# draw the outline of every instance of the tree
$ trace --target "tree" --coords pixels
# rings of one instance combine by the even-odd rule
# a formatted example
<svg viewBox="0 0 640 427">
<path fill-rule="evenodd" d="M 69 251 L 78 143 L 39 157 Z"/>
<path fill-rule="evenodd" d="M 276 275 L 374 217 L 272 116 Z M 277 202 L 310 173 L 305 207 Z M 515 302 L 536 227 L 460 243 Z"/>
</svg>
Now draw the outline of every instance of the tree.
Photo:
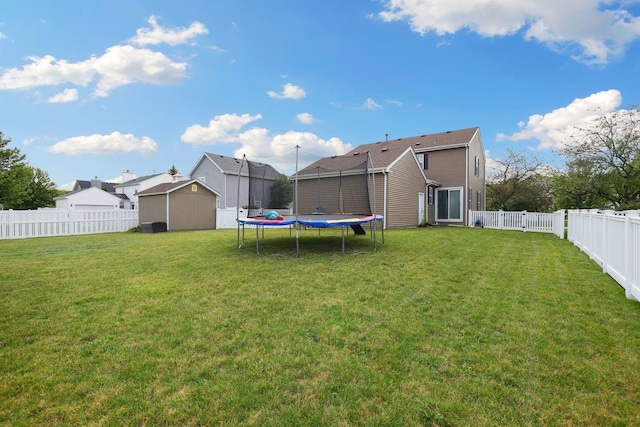
<svg viewBox="0 0 640 427">
<path fill-rule="evenodd" d="M 293 184 L 286 175 L 279 174 L 276 179 L 273 186 L 271 188 L 271 193 L 270 195 L 271 199 L 270 204 L 272 208 L 285 208 L 292 202 L 293 198 Z"/>
<path fill-rule="evenodd" d="M 519 211 L 524 210 L 542 212 L 547 212 L 553 209 L 553 201 L 551 195 L 552 183 L 551 170 L 550 166 L 544 164 L 537 157 L 525 152 L 518 152 L 508 148 L 508 155 L 503 159 L 494 160 L 496 164 L 487 180 L 487 210 L 500 210 Z"/>
<path fill-rule="evenodd" d="M 8 144 L 12 141 L 10 138 L 5 139 L 3 133 L 0 131 L 0 204 L 6 209 L 19 208 L 28 196 L 28 185 L 30 173 L 29 168 L 25 161 L 25 155 L 21 154 L 19 148 L 8 148 Z"/>
<path fill-rule="evenodd" d="M 179 173 L 179 172 L 175 166 L 176 165 L 172 165 L 168 172 L 170 175 L 174 176 Z"/>
<path fill-rule="evenodd" d="M 616 209 L 640 209 L 640 112 L 637 106 L 631 106 L 626 110 L 619 110 L 610 114 L 601 115 L 586 126 L 578 128 L 571 139 L 558 151 L 564 156 L 574 161 L 579 161 L 589 165 L 593 174 L 596 179 L 595 186 L 598 190 L 598 195 L 605 199 L 607 206 Z"/>
<path fill-rule="evenodd" d="M 0 131 L 0 204 L 5 209 L 36 209 L 42 207 L 51 207 L 55 205 L 54 198 L 61 193 L 50 179 L 48 173 L 40 169 L 29 166 L 25 160 L 26 156 L 20 153 L 19 148 L 7 148 L 11 141 L 10 137 L 6 139 Z"/>
<path fill-rule="evenodd" d="M 55 189 L 55 184 L 51 181 L 48 173 L 39 168 L 30 168 L 32 173 L 31 175 L 31 179 L 28 185 L 28 197 L 18 209 L 35 209 L 43 207 L 54 207 L 55 203 L 54 198 L 61 194 L 63 191 Z"/>
<path fill-rule="evenodd" d="M 586 159 L 578 158 L 567 162 L 567 171 L 557 173 L 553 178 L 553 183 L 554 203 L 557 208 L 562 209 L 577 209 L 606 208 L 609 204 L 609 198 L 607 194 L 609 190 L 606 184 L 606 177 L 599 172 L 593 162 Z"/>
</svg>

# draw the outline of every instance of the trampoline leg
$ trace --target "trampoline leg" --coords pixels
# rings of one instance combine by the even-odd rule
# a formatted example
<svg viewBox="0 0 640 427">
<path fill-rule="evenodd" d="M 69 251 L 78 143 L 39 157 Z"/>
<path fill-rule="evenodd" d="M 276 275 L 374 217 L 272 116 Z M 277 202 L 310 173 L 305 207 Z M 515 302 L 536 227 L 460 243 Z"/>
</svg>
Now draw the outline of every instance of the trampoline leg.
<svg viewBox="0 0 640 427">
<path fill-rule="evenodd" d="M 342 254 L 344 257 L 345 253 L 345 226 L 342 226 Z"/>
<path fill-rule="evenodd" d="M 256 253 L 259 254 L 259 226 L 256 226 Z"/>
</svg>

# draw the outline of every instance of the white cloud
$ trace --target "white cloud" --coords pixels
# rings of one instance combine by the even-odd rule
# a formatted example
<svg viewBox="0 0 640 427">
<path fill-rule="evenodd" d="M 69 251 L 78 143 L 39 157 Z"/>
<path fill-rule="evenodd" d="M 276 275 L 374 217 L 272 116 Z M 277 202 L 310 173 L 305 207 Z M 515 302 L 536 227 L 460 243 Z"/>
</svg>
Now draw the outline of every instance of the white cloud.
<svg viewBox="0 0 640 427">
<path fill-rule="evenodd" d="M 49 147 L 48 151 L 56 153 L 62 153 L 71 155 L 82 154 L 110 154 L 127 153 L 136 151 L 145 154 L 152 154 L 157 152 L 157 143 L 152 139 L 146 136 L 138 138 L 131 134 L 122 134 L 119 132 L 114 132 L 108 135 L 103 135 L 97 134 L 86 136 L 79 136 L 66 139 L 55 144 Z"/>
<path fill-rule="evenodd" d="M 204 126 L 197 124 L 188 127 L 181 137 L 181 140 L 188 143 L 205 145 L 219 143 L 237 142 L 237 135 L 239 130 L 246 125 L 263 117 L 259 114 L 252 116 L 249 114 L 238 115 L 234 114 L 226 114 L 217 116 L 210 121 L 208 126 Z"/>
<path fill-rule="evenodd" d="M 299 158 L 300 168 L 320 157 L 343 154 L 351 150 L 353 146 L 344 143 L 338 138 L 332 138 L 325 140 L 312 133 L 290 131 L 283 134 L 270 135 L 268 129 L 255 127 L 246 130 L 242 129 L 250 123 L 261 118 L 260 114 L 253 116 L 246 114 L 240 115 L 230 114 L 215 116 L 208 126 L 194 125 L 187 128 L 181 138 L 183 142 L 197 144 L 235 143 L 241 145 L 233 154 L 240 159 L 244 154 L 251 160 L 268 162 L 282 172 L 290 174 L 295 172 L 295 146 L 301 146 Z"/>
<path fill-rule="evenodd" d="M 382 107 L 371 98 L 367 98 L 364 102 L 361 108 L 361 109 L 372 110 L 378 109 Z"/>
<path fill-rule="evenodd" d="M 162 53 L 145 48 L 138 48 L 128 45 L 117 45 L 108 48 L 101 56 L 92 56 L 88 59 L 74 63 L 48 55 L 42 57 L 32 56 L 26 58 L 29 63 L 19 68 L 7 68 L 0 75 L 0 90 L 9 90 L 26 89 L 41 86 L 54 86 L 62 84 L 70 84 L 85 87 L 91 83 L 97 82 L 92 95 L 99 97 L 107 96 L 111 90 L 123 85 L 139 82 L 161 85 L 174 84 L 185 78 L 188 65 L 186 62 L 175 62 Z M 200 34 L 206 33 L 206 28 L 202 28 L 195 21 L 188 29 L 166 30 L 156 25 L 154 31 L 138 33 L 136 43 L 140 45 L 151 44 L 151 40 L 173 44 L 183 43 Z M 155 16 L 149 20 L 155 24 Z"/>
<path fill-rule="evenodd" d="M 212 50 L 219 53 L 226 53 L 227 51 L 227 50 L 215 45 L 211 45 L 213 46 L 208 47 Z"/>
<path fill-rule="evenodd" d="M 296 119 L 301 123 L 306 124 L 312 124 L 317 121 L 313 116 L 312 114 L 308 113 L 301 113 L 296 115 Z"/>
<path fill-rule="evenodd" d="M 64 89 L 64 91 L 53 96 L 48 99 L 48 103 L 62 103 L 73 102 L 78 100 L 78 89 Z"/>
<path fill-rule="evenodd" d="M 151 28 L 141 28 L 136 31 L 137 35 L 128 40 L 129 42 L 138 46 L 154 45 L 166 43 L 172 46 L 186 43 L 200 35 L 208 34 L 207 28 L 199 22 L 195 21 L 187 28 L 181 27 L 174 29 L 167 29 L 157 24 L 157 16 L 153 15 L 146 20 L 151 24 Z"/>
<path fill-rule="evenodd" d="M 130 46 L 114 46 L 107 49 L 106 53 L 95 61 L 94 68 L 100 76 L 94 95 L 102 97 L 107 96 L 110 90 L 137 81 L 159 85 L 175 84 L 186 76 L 187 63 L 178 63 L 172 61 L 162 53 L 152 51 L 148 49 L 140 49 Z"/>
<path fill-rule="evenodd" d="M 575 133 L 577 128 L 584 127 L 600 115 L 611 113 L 619 107 L 622 101 L 621 95 L 618 90 L 613 89 L 596 93 L 584 98 L 578 98 L 565 107 L 558 108 L 549 113 L 531 115 L 526 123 L 522 122 L 518 123 L 521 130 L 510 135 L 498 134 L 496 140 L 501 141 L 508 140 L 512 141 L 535 140 L 539 141 L 538 149 L 550 149 L 559 148 L 571 141 L 571 137 Z"/>
<path fill-rule="evenodd" d="M 288 83 L 283 86 L 283 91 L 279 94 L 273 91 L 267 92 L 270 97 L 280 99 L 300 99 L 306 97 L 306 93 L 303 88 L 289 83 Z"/>
<path fill-rule="evenodd" d="M 506 36 L 522 32 L 525 39 L 538 41 L 555 50 L 572 51 L 577 47 L 577 53 L 573 55 L 574 59 L 589 64 L 605 64 L 613 58 L 623 54 L 626 46 L 640 37 L 640 17 L 632 15 L 631 7 L 637 0 L 626 1 L 600 0 L 566 0 L 562 1 L 550 0 L 460 0 L 452 3 L 440 0 L 386 0 L 385 9 L 377 15 L 386 22 L 402 20 L 408 20 L 412 30 L 423 34 L 433 32 L 439 35 L 453 34 L 462 30 L 468 30 L 485 37 Z"/>
<path fill-rule="evenodd" d="M 392 99 L 386 99 L 385 102 L 399 107 L 402 106 L 402 102 L 398 100 Z"/>
<path fill-rule="evenodd" d="M 0 39 L 3 39 L 7 37 L 1 32 L 0 33 Z"/>
<path fill-rule="evenodd" d="M 58 60 L 49 54 L 43 57 L 32 56 L 25 58 L 32 63 L 23 66 L 22 69 L 14 68 L 6 69 L 0 77 L 0 89 L 24 89 L 39 86 L 52 86 L 64 83 L 69 83 L 81 86 L 87 86 L 93 79 L 94 70 L 93 66 L 95 59 L 74 63 L 70 63 L 65 60 Z"/>
</svg>

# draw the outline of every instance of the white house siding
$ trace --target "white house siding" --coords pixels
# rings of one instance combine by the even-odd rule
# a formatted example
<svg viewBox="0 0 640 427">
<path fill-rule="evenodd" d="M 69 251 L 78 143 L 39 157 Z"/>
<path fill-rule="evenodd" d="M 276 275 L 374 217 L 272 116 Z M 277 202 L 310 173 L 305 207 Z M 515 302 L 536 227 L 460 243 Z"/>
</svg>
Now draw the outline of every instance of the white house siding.
<svg viewBox="0 0 640 427">
<path fill-rule="evenodd" d="M 426 185 L 418 164 L 410 153 L 406 153 L 393 165 L 388 175 L 387 216 L 386 224 L 388 228 L 397 228 L 414 227 L 419 224 L 418 211 L 419 193 L 425 193 Z"/>
<path fill-rule="evenodd" d="M 97 187 L 93 187 L 83 190 L 57 198 L 56 203 L 56 208 L 63 209 L 78 209 L 91 210 L 114 209 L 118 209 L 120 204 L 120 199 L 117 197 Z"/>
</svg>

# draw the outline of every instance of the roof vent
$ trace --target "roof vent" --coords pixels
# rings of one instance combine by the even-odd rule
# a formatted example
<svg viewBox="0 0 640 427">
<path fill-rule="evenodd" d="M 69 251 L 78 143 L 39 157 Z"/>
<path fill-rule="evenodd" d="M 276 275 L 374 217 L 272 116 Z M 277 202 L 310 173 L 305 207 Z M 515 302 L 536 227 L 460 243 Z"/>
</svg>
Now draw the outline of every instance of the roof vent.
<svg viewBox="0 0 640 427">
<path fill-rule="evenodd" d="M 388 148 L 384 148 L 380 151 L 384 152 L 388 151 Z"/>
<path fill-rule="evenodd" d="M 401 138 L 396 139 L 399 141 L 400 141 L 403 139 Z"/>
<path fill-rule="evenodd" d="M 422 142 L 418 142 L 414 145 L 420 145 L 421 143 Z"/>
<path fill-rule="evenodd" d="M 426 135 L 421 135 L 422 138 L 426 137 Z"/>
<path fill-rule="evenodd" d="M 448 133 L 452 133 L 452 131 L 448 130 L 450 131 L 445 132 Z"/>
<path fill-rule="evenodd" d="M 354 152 L 353 155 L 355 156 L 359 155 L 359 152 Z"/>
</svg>

